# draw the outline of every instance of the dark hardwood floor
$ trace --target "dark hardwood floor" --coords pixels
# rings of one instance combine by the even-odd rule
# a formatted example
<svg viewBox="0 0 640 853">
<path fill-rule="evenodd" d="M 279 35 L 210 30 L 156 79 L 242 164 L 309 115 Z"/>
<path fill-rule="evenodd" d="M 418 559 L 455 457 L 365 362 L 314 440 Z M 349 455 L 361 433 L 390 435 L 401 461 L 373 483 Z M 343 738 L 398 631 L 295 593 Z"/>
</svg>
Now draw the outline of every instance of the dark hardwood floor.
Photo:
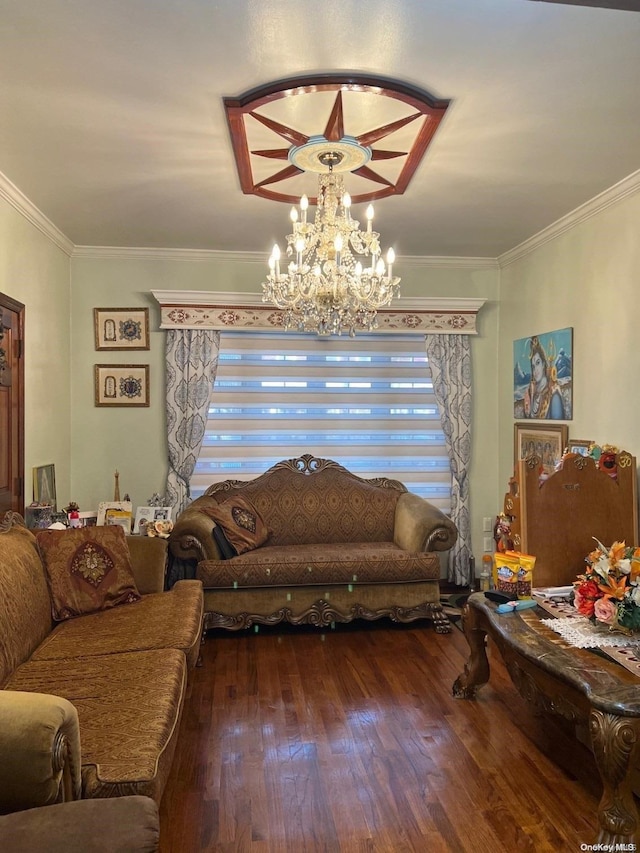
<svg viewBox="0 0 640 853">
<path fill-rule="evenodd" d="M 601 791 L 588 753 L 575 742 L 561 737 L 553 747 L 548 722 L 533 717 L 511 684 L 497 652 L 491 650 L 492 678 L 474 701 L 455 700 L 450 690 L 467 657 L 467 644 L 458 627 L 449 635 L 437 635 L 426 622 L 401 627 L 388 621 L 337 627 L 334 631 L 303 628 L 260 629 L 259 633 L 210 633 L 203 648 L 203 665 L 193 671 L 175 758 L 161 806 L 161 853 L 286 853 L 387 853 L 455 851 L 533 851 L 577 851 L 597 840 L 595 812 Z M 549 753 L 574 765 L 571 773 L 564 771 Z"/>
</svg>

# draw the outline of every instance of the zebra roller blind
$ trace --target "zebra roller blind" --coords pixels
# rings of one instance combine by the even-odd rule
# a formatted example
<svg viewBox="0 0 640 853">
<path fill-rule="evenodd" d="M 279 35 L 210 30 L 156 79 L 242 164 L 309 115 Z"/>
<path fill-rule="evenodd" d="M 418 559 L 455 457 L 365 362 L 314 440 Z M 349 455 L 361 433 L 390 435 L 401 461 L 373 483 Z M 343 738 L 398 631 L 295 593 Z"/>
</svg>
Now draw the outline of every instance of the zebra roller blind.
<svg viewBox="0 0 640 853">
<path fill-rule="evenodd" d="M 278 461 L 307 453 L 335 460 L 354 473 L 365 478 L 384 476 L 402 481 L 410 489 L 449 513 L 451 484 L 450 467 L 422 336 L 359 335 L 354 339 L 343 337 L 320 338 L 309 335 L 240 332 L 222 332 L 218 370 L 211 396 L 205 437 L 191 482 L 191 497 L 196 498 L 212 483 L 227 479 L 253 479 Z"/>
</svg>

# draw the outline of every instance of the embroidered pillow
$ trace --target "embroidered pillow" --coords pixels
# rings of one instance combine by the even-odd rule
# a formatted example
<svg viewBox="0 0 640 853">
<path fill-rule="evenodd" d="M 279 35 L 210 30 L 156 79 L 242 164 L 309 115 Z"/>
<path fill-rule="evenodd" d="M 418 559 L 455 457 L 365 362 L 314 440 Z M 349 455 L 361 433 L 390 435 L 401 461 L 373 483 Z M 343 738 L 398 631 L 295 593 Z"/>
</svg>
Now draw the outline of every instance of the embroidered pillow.
<svg viewBox="0 0 640 853">
<path fill-rule="evenodd" d="M 53 620 L 61 621 L 89 613 L 136 601 L 141 597 L 136 586 L 132 570 L 130 554 L 124 530 L 120 525 L 105 526 L 63 530 L 42 530 L 37 533 L 38 546 L 47 573 L 52 603 Z"/>
<path fill-rule="evenodd" d="M 255 549 L 266 542 L 271 532 L 251 502 L 245 496 L 235 494 L 216 506 L 210 506 L 201 510 L 221 527 L 228 541 L 239 554 Z"/>
</svg>

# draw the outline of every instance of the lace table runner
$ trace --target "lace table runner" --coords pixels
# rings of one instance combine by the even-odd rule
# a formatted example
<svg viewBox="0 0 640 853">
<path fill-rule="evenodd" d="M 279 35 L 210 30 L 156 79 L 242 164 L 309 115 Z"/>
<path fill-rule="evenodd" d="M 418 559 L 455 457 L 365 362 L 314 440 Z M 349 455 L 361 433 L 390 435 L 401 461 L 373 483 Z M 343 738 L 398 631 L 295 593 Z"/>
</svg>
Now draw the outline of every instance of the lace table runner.
<svg viewBox="0 0 640 853">
<path fill-rule="evenodd" d="M 637 644 L 636 640 L 632 637 L 611 632 L 607 628 L 594 625 L 585 617 L 575 618 L 562 618 L 542 619 L 541 622 L 559 634 L 572 645 L 579 648 L 595 648 L 624 647 Z"/>
<path fill-rule="evenodd" d="M 569 645 L 584 648 L 598 648 L 611 659 L 623 666 L 640 678 L 640 638 L 627 636 L 610 632 L 605 628 L 597 628 L 578 612 L 569 602 L 536 597 L 537 604 L 556 618 L 538 620 L 544 625 L 551 629 Z M 605 639 L 611 643 L 607 645 L 596 640 Z M 589 632 L 584 630 L 585 622 Z M 579 640 L 574 643 L 574 637 Z"/>
</svg>

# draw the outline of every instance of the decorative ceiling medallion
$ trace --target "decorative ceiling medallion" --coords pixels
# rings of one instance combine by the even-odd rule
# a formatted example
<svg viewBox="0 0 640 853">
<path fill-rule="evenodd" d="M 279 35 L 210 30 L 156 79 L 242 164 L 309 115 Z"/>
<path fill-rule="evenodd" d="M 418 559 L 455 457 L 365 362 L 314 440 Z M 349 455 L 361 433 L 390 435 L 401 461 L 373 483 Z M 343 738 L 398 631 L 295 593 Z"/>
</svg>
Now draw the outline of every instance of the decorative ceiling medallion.
<svg viewBox="0 0 640 853">
<path fill-rule="evenodd" d="M 339 164 L 332 164 L 334 171 L 350 172 L 360 179 L 352 194 L 353 203 L 367 202 L 405 192 L 423 157 L 449 105 L 449 101 L 435 99 L 427 92 L 398 81 L 372 75 L 333 74 L 281 80 L 247 92 L 236 98 L 223 98 L 242 192 L 277 201 L 296 203 L 305 192 L 311 204 L 317 204 L 313 194 L 318 187 L 308 182 L 308 173 L 329 172 L 326 151 L 337 151 L 343 155 Z"/>
<path fill-rule="evenodd" d="M 372 155 L 371 149 L 360 145 L 353 137 L 343 136 L 339 141 L 328 141 L 325 136 L 312 136 L 307 143 L 299 146 L 292 146 L 288 152 L 288 160 L 302 171 L 308 171 L 316 173 L 328 173 L 331 169 L 334 173 L 355 171 L 368 163 Z"/>
</svg>

